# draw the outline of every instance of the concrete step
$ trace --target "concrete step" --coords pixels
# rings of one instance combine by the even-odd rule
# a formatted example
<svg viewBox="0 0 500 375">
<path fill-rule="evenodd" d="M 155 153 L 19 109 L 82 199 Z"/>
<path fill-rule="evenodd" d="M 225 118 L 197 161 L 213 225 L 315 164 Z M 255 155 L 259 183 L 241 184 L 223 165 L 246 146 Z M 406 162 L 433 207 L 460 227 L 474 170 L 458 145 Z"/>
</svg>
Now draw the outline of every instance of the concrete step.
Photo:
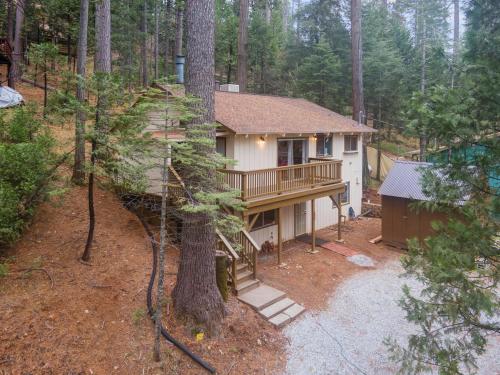
<svg viewBox="0 0 500 375">
<path fill-rule="evenodd" d="M 240 283 L 237 283 L 236 292 L 238 296 L 249 293 L 250 292 L 254 289 L 259 287 L 260 285 L 260 281 L 255 279 L 250 279 L 252 280 L 247 280 Z"/>
<path fill-rule="evenodd" d="M 252 290 L 248 291 L 244 293 L 238 293 L 238 299 L 243 302 L 249 305 L 256 310 L 260 311 L 284 298 L 286 295 L 284 292 L 263 284 L 256 288 Z"/>
<path fill-rule="evenodd" d="M 295 302 L 289 298 L 284 298 L 273 304 L 263 309 L 259 312 L 260 315 L 267 319 L 269 319 L 282 312 L 294 304 Z"/>
<path fill-rule="evenodd" d="M 276 315 L 270 319 L 269 320 L 270 323 L 277 327 L 281 327 L 285 324 L 290 322 L 301 314 L 305 311 L 304 307 L 296 303 L 291 306 L 282 312 Z"/>
<path fill-rule="evenodd" d="M 238 283 L 253 279 L 253 272 L 252 272 L 248 270 L 243 270 L 245 271 L 238 271 L 236 276 L 237 280 Z"/>
</svg>

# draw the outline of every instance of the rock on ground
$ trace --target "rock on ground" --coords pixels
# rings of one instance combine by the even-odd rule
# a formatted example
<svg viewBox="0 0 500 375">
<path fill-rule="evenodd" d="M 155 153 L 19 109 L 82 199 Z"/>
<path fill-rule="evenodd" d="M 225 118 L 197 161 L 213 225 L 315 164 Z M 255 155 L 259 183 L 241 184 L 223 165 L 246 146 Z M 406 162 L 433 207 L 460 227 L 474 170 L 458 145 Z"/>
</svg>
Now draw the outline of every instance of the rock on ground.
<svg viewBox="0 0 500 375">
<path fill-rule="evenodd" d="M 362 254 L 356 254 L 358 255 L 353 255 L 346 258 L 348 261 L 362 267 L 374 267 L 375 263 L 372 258 Z"/>
<path fill-rule="evenodd" d="M 398 261 L 393 261 L 376 270 L 361 273 L 349 279 L 341 285 L 332 297 L 326 310 L 318 313 L 310 313 L 286 328 L 285 333 L 289 340 L 287 351 L 288 360 L 285 374 L 290 375 L 351 375 L 358 374 L 383 375 L 396 374 L 397 366 L 390 361 L 388 351 L 383 342 L 385 338 L 391 336 L 401 343 L 405 343 L 408 336 L 416 331 L 416 327 L 406 321 L 404 311 L 396 304 L 402 295 L 401 286 L 406 283 L 414 292 L 422 289 L 416 280 L 398 277 L 403 271 Z M 488 350 L 479 360 L 479 375 L 500 374 L 500 341 L 497 337 L 496 341 L 490 342 Z"/>
</svg>

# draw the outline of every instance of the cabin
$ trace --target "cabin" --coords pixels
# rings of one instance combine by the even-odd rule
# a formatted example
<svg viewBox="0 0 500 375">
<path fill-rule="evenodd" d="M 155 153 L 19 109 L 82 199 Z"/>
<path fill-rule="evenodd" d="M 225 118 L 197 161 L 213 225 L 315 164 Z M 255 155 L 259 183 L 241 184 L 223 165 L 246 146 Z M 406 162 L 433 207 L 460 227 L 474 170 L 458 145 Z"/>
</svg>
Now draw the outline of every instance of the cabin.
<svg viewBox="0 0 500 375">
<path fill-rule="evenodd" d="M 221 85 L 215 92 L 216 145 L 217 152 L 233 159 L 237 163 L 219 171 L 218 182 L 222 189 L 229 187 L 240 191 L 246 207 L 241 214 L 245 226 L 236 237 L 234 244 L 218 232 L 217 249 L 227 254 L 231 264 L 228 268 L 228 278 L 237 295 L 242 295 L 259 286 L 258 273 L 258 255 L 264 245 L 274 248 L 280 265 L 283 242 L 297 238 L 311 244 L 311 251 L 315 253 L 316 231 L 360 214 L 362 197 L 362 178 L 363 142 L 374 133 L 373 129 L 304 99 L 239 93 L 238 85 Z M 148 127 L 144 130 L 154 137 L 167 138 L 181 143 L 185 137 L 183 125 L 166 121 L 164 110 L 153 110 L 148 115 Z M 175 169 L 175 165 L 169 165 L 168 195 L 173 205 L 189 196 L 180 173 Z M 161 194 L 161 169 L 157 167 L 147 171 L 150 184 L 145 194 L 157 197 Z M 175 98 L 184 95 L 182 88 L 169 86 L 157 85 L 159 89 Z M 337 228 L 338 238 L 341 242 L 340 224 Z M 234 245 L 238 245 L 239 251 L 235 251 Z"/>
<path fill-rule="evenodd" d="M 293 239 L 308 233 L 314 235 L 315 230 L 327 227 L 337 223 L 340 215 L 349 218 L 349 211 L 359 214 L 361 210 L 362 188 L 362 151 L 363 137 L 371 134 L 373 130 L 352 120 L 304 99 L 217 91 L 215 97 L 216 122 L 221 125 L 217 135 L 217 151 L 235 160 L 237 164 L 232 168 L 222 171 L 227 184 L 242 191 L 242 199 L 246 202 L 247 208 L 243 215 L 248 230 L 258 245 L 268 241 L 281 247 L 281 242 Z"/>
<path fill-rule="evenodd" d="M 216 147 L 218 152 L 236 161 L 236 165 L 220 171 L 225 185 L 241 190 L 241 199 L 247 204 L 243 215 L 246 229 L 259 248 L 267 241 L 275 245 L 280 253 L 283 242 L 308 234 L 314 237 L 315 231 L 338 223 L 340 219 L 359 214 L 361 210 L 362 190 L 362 151 L 363 139 L 374 133 L 373 129 L 304 99 L 240 93 L 237 85 L 222 85 L 215 93 L 215 114 L 217 125 Z M 149 131 L 161 130 L 165 122 L 163 113 L 151 113 Z M 177 129 L 171 130 L 168 137 L 182 141 Z"/>
<path fill-rule="evenodd" d="M 397 160 L 378 191 L 382 199 L 382 239 L 384 243 L 400 248 L 407 249 L 407 239 L 417 238 L 422 243 L 426 237 L 432 235 L 433 231 L 431 224 L 434 221 L 447 221 L 448 216 L 441 212 L 434 212 L 424 209 L 415 210 L 411 205 L 420 201 L 429 201 L 430 197 L 423 192 L 421 182 L 423 170 L 430 167 L 431 163 Z"/>
</svg>

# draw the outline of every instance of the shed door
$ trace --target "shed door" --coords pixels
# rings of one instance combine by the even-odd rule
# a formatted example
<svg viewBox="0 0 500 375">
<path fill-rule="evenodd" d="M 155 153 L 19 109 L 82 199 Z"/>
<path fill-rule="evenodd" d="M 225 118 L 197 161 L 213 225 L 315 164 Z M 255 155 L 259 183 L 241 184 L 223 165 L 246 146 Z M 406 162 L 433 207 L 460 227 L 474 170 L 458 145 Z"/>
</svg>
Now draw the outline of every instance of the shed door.
<svg viewBox="0 0 500 375">
<path fill-rule="evenodd" d="M 402 245 L 406 246 L 406 240 L 408 237 L 408 222 L 407 199 L 391 197 L 392 205 L 392 233 L 393 241 L 401 244 Z"/>
</svg>

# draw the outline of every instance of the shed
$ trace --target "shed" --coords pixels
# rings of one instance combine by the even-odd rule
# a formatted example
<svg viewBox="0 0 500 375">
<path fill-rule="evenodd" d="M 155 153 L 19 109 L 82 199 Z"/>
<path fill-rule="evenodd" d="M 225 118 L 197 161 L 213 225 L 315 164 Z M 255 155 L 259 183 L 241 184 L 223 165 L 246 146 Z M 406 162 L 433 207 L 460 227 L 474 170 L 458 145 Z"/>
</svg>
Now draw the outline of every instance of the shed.
<svg viewBox="0 0 500 375">
<path fill-rule="evenodd" d="M 433 164 L 410 161 L 396 161 L 380 188 L 379 193 L 382 198 L 382 239 L 387 244 L 402 248 L 407 248 L 407 239 L 416 238 L 421 241 L 432 234 L 433 230 L 431 224 L 434 221 L 447 221 L 447 215 L 440 212 L 431 212 L 422 208 L 417 211 L 411 207 L 411 204 L 418 201 L 429 201 L 430 197 L 423 192 L 421 181 L 424 168 L 428 168 Z"/>
</svg>

